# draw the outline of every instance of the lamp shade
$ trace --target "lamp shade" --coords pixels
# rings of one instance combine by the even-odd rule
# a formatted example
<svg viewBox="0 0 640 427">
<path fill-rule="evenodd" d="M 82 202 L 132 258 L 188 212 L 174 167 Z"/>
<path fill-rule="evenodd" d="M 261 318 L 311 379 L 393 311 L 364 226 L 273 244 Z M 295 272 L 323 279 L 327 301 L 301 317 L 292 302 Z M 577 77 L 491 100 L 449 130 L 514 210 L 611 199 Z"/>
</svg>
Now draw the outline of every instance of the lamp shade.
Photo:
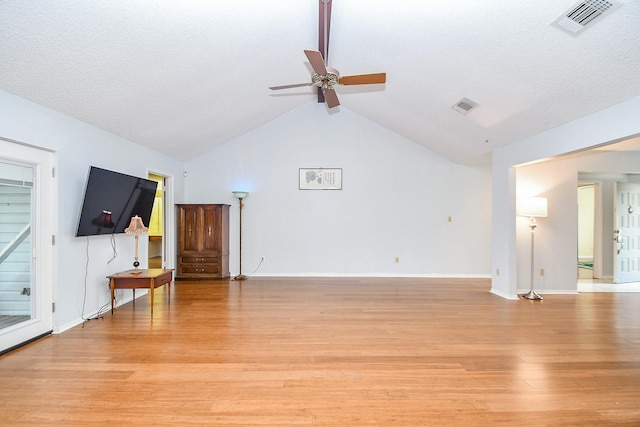
<svg viewBox="0 0 640 427">
<path fill-rule="evenodd" d="M 103 210 L 96 218 L 92 219 L 92 224 L 102 228 L 113 228 L 115 224 L 113 223 L 112 218 L 112 212 L 107 210 Z"/>
<path fill-rule="evenodd" d="M 519 216 L 536 217 L 547 217 L 548 213 L 548 209 L 547 198 L 541 197 L 530 197 L 526 198 L 522 198 L 518 199 L 517 206 L 517 213 Z"/>
<path fill-rule="evenodd" d="M 245 191 L 233 191 L 233 193 L 238 199 L 242 199 L 248 196 L 249 193 Z"/>
<path fill-rule="evenodd" d="M 137 216 L 132 217 L 129 226 L 124 230 L 126 234 L 133 235 L 139 235 L 148 232 L 148 228 L 144 224 L 141 217 Z"/>
</svg>

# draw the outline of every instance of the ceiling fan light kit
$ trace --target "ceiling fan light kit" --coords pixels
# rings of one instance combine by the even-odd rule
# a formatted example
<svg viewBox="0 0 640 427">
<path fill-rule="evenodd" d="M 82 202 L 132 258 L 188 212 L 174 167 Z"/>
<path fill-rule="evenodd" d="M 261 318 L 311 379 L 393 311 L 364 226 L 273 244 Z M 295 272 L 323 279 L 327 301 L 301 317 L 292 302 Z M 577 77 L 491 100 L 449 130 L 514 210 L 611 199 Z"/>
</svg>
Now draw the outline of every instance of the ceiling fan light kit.
<svg viewBox="0 0 640 427">
<path fill-rule="evenodd" d="M 323 87 L 326 85 L 331 87 L 338 83 L 339 75 L 338 71 L 331 69 L 327 69 L 327 74 L 323 76 L 316 73 L 312 73 L 312 82 L 314 86 Z"/>
<path fill-rule="evenodd" d="M 331 0 L 319 0 L 319 50 L 303 50 L 312 67 L 314 72 L 311 77 L 311 82 L 307 83 L 301 83 L 268 87 L 272 90 L 277 90 L 294 88 L 308 86 L 314 86 L 318 88 L 318 103 L 326 102 L 327 108 L 333 108 L 340 105 L 337 95 L 334 89 L 334 85 L 355 85 L 378 84 L 386 83 L 386 73 L 381 73 L 354 75 L 341 77 L 337 69 L 326 67 L 326 60 L 328 56 L 328 48 L 331 10 Z"/>
</svg>

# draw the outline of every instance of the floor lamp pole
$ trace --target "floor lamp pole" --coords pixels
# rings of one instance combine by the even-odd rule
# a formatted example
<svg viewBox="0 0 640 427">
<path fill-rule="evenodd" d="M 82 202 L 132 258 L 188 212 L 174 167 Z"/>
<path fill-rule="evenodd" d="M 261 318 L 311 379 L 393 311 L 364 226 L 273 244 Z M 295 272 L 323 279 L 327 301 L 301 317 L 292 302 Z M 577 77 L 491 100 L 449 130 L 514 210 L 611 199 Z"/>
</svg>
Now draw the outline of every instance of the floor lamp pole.
<svg viewBox="0 0 640 427">
<path fill-rule="evenodd" d="M 248 194 L 247 192 L 237 191 L 233 191 L 234 195 L 239 199 L 239 274 L 232 279 L 240 281 L 243 280 L 247 280 L 248 278 L 247 276 L 242 274 L 242 220 L 243 200 Z"/>
<path fill-rule="evenodd" d="M 522 295 L 523 298 L 534 300 L 543 300 L 543 297 L 535 292 L 534 287 L 534 248 L 535 248 L 534 244 L 535 230 L 537 226 L 536 222 L 534 217 L 531 217 L 529 226 L 531 230 L 531 255 L 530 253 L 531 260 L 530 283 L 530 291 Z"/>
</svg>

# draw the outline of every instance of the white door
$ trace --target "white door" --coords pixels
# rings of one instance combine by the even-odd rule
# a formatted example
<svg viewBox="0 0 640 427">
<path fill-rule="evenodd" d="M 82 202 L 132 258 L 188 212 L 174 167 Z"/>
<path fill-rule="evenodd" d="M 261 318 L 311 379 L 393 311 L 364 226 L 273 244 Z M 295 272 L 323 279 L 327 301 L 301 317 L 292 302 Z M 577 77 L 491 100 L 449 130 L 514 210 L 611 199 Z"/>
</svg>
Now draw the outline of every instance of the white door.
<svg viewBox="0 0 640 427">
<path fill-rule="evenodd" d="M 640 282 L 640 184 L 617 182 L 615 195 L 616 194 L 614 218 L 614 233 L 613 237 L 614 243 L 614 283 Z"/>
<path fill-rule="evenodd" d="M 0 318 L 4 321 L 0 326 L 0 353 L 52 331 L 53 320 L 52 307 L 53 283 L 53 224 L 55 188 L 53 175 L 53 153 L 2 139 L 0 138 Z"/>
</svg>

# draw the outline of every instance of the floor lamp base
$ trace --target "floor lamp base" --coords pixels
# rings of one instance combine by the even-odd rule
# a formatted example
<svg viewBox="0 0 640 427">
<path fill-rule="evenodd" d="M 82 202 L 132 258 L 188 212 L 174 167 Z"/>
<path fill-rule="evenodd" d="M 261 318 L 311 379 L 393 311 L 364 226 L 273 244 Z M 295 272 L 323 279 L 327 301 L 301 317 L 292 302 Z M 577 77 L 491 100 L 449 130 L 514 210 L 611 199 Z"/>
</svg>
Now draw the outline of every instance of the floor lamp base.
<svg viewBox="0 0 640 427">
<path fill-rule="evenodd" d="M 528 293 L 520 295 L 524 298 L 532 300 L 543 300 L 543 297 L 535 292 L 534 290 L 530 290 Z"/>
<path fill-rule="evenodd" d="M 240 274 L 233 278 L 233 280 L 240 281 L 246 280 L 249 278 L 246 275 Z"/>
</svg>

